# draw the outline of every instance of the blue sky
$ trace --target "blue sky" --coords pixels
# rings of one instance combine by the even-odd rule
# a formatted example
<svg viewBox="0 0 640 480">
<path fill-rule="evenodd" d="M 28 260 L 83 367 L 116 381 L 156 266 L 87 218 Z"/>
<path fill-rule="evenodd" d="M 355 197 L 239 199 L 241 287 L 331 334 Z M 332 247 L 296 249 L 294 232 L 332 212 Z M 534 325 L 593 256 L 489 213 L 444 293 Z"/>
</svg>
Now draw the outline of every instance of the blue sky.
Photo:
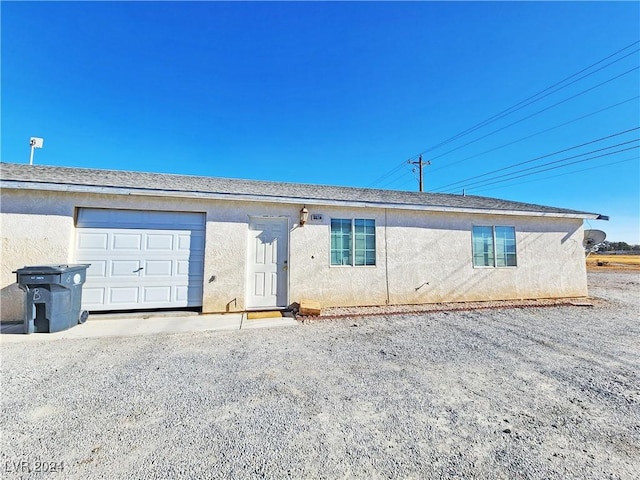
<svg viewBox="0 0 640 480">
<path fill-rule="evenodd" d="M 44 148 L 35 152 L 35 164 L 162 172 L 321 184 L 416 190 L 419 184 L 407 161 L 425 154 L 425 191 L 474 194 L 603 213 L 612 221 L 590 221 L 585 227 L 605 229 L 610 240 L 640 243 L 639 78 L 640 5 L 636 2 L 468 2 L 352 2 L 1 2 L 2 91 L 1 159 L 6 162 L 29 163 L 29 136 L 44 137 Z M 508 114 L 485 124 L 480 123 L 506 110 Z M 478 124 L 479 128 L 450 140 Z"/>
</svg>

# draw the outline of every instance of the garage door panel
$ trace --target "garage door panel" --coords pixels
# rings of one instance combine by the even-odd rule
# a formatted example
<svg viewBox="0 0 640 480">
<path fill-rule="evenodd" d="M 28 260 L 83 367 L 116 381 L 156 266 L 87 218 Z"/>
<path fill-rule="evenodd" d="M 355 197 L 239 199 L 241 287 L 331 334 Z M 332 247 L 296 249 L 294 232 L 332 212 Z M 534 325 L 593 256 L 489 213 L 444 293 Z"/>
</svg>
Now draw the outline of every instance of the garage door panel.
<svg viewBox="0 0 640 480">
<path fill-rule="evenodd" d="M 205 241 L 204 232 L 195 232 L 195 231 L 188 234 L 178 234 L 179 249 L 184 251 L 189 250 L 192 252 L 204 252 Z"/>
<path fill-rule="evenodd" d="M 149 229 L 182 230 L 203 230 L 204 221 L 202 213 L 190 212 L 152 211 L 128 210 L 100 209 L 94 208 L 79 208 L 76 223 L 77 228 L 129 228 L 134 229 L 143 227 Z"/>
<path fill-rule="evenodd" d="M 171 294 L 172 288 L 171 286 L 160 286 L 156 287 L 144 287 L 143 292 L 143 303 L 158 302 L 171 302 L 172 298 Z"/>
<path fill-rule="evenodd" d="M 201 306 L 202 302 L 205 239 L 203 214 L 191 213 L 162 212 L 102 211 L 96 214 L 94 209 L 79 209 L 77 227 L 76 262 L 92 264 L 87 273 L 87 282 L 83 288 L 83 307 L 89 310 L 104 310 L 184 307 Z"/>
<path fill-rule="evenodd" d="M 187 260 L 180 260 L 176 262 L 176 271 L 177 275 L 181 275 L 184 276 L 189 274 L 189 261 Z"/>
<path fill-rule="evenodd" d="M 139 287 L 132 286 L 130 287 L 113 287 L 108 289 L 109 295 L 109 303 L 113 306 L 124 306 L 132 304 L 137 304 L 139 295 Z"/>
<path fill-rule="evenodd" d="M 195 278 L 202 278 L 202 275 L 204 264 L 202 261 L 184 260 L 180 260 L 176 262 L 176 275 L 181 276 L 187 276 Z"/>
<path fill-rule="evenodd" d="M 170 251 L 174 249 L 174 234 L 146 234 L 146 240 L 145 245 L 147 250 L 166 250 Z"/>
<path fill-rule="evenodd" d="M 117 251 L 120 250 L 129 250 L 140 251 L 142 246 L 142 233 L 114 233 L 112 236 L 112 249 Z"/>
<path fill-rule="evenodd" d="M 90 264 L 90 266 L 87 270 L 86 274 L 87 278 L 94 277 L 105 277 L 107 272 L 107 266 L 108 262 L 105 260 L 89 260 L 82 262 Z"/>
<path fill-rule="evenodd" d="M 166 277 L 172 275 L 172 270 L 173 262 L 170 260 L 153 260 L 149 261 L 146 261 L 144 265 L 144 275 L 148 277 L 153 276 L 159 276 Z"/>
<path fill-rule="evenodd" d="M 189 251 L 191 248 L 192 240 L 193 240 L 191 236 L 187 235 L 179 235 L 178 238 L 178 248 L 176 249 L 183 251 Z"/>
<path fill-rule="evenodd" d="M 108 241 L 109 235 L 106 233 L 79 233 L 78 238 L 78 248 L 85 250 L 107 250 L 108 245 Z"/>
<path fill-rule="evenodd" d="M 106 289 L 102 287 L 96 288 L 92 288 L 85 285 L 82 292 L 82 300 L 83 304 L 95 304 L 100 305 L 105 303 L 105 295 Z"/>
<path fill-rule="evenodd" d="M 185 286 L 181 286 L 176 288 L 176 298 L 178 301 L 187 302 L 190 300 L 189 295 L 189 291 L 187 287 Z"/>
<path fill-rule="evenodd" d="M 139 275 L 140 262 L 136 260 L 115 260 L 111 262 L 110 276 L 115 277 L 138 277 Z"/>
</svg>

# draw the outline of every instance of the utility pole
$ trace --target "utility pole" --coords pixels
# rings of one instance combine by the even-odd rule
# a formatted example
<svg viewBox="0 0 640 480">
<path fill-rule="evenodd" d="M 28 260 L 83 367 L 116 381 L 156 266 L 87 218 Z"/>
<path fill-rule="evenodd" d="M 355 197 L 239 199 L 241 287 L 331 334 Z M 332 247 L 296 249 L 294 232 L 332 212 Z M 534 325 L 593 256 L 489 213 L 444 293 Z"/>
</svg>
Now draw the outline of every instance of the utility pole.
<svg viewBox="0 0 640 480">
<path fill-rule="evenodd" d="M 419 191 L 422 192 L 424 191 L 423 184 L 423 166 L 427 165 L 431 165 L 431 161 L 423 161 L 422 155 L 420 155 L 418 161 L 409 161 L 409 163 L 414 165 L 418 165 L 419 169 Z"/>
</svg>

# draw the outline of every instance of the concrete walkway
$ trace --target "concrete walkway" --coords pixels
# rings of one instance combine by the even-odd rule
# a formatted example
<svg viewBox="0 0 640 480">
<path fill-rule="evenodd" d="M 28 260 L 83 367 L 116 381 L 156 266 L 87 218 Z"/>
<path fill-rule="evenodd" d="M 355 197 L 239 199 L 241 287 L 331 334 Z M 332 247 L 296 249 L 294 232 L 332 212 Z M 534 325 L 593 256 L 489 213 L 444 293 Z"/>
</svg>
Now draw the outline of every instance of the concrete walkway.
<svg viewBox="0 0 640 480">
<path fill-rule="evenodd" d="M 43 333 L 23 334 L 23 324 L 2 324 L 0 330 L 0 343 L 10 343 L 40 341 L 75 338 L 134 336 L 162 334 L 190 333 L 206 331 L 251 329 L 293 326 L 299 324 L 293 317 L 267 318 L 250 320 L 245 313 L 213 314 L 186 314 L 182 312 L 177 312 L 177 316 L 167 314 L 149 317 L 149 314 L 141 315 L 92 315 L 87 322 L 64 331 L 53 333 Z"/>
</svg>

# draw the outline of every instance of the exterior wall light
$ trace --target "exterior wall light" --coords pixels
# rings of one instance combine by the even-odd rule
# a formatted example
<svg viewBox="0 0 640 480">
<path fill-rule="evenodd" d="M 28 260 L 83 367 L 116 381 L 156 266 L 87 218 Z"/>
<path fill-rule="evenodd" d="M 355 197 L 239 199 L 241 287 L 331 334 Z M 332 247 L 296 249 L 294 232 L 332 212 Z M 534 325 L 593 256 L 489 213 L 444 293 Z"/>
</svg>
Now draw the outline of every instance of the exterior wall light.
<svg viewBox="0 0 640 480">
<path fill-rule="evenodd" d="M 305 205 L 299 212 L 300 214 L 300 222 L 299 220 L 300 226 L 302 226 L 307 222 L 309 214 L 309 212 Z"/>
</svg>

